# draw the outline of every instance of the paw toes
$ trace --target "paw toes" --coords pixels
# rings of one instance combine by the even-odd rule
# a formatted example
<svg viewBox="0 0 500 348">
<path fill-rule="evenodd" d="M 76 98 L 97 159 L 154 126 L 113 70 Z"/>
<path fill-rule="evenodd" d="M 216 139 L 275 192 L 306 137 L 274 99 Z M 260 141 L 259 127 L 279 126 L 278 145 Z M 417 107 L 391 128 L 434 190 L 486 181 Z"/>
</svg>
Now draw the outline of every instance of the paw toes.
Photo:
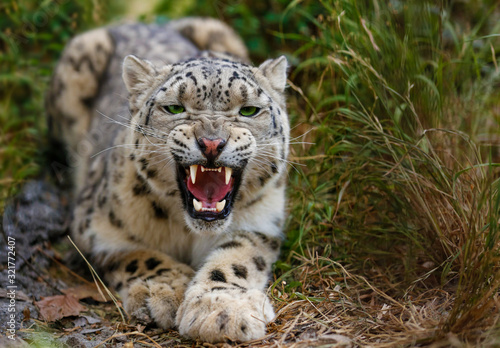
<svg viewBox="0 0 500 348">
<path fill-rule="evenodd" d="M 155 320 L 159 326 L 165 329 L 171 328 L 175 326 L 175 320 L 177 309 L 180 303 L 180 299 L 176 296 L 176 292 L 169 286 L 165 284 L 153 284 L 150 288 L 151 296 L 148 301 L 148 306 Z"/>
<path fill-rule="evenodd" d="M 215 296 L 212 294 L 207 294 L 200 299 L 196 297 L 187 298 L 180 308 L 177 314 L 177 321 L 180 333 L 183 335 L 213 343 L 218 342 L 223 342 L 227 339 L 235 341 L 245 341 L 262 337 L 265 333 L 265 322 L 275 315 L 268 299 L 264 302 L 259 300 L 266 297 L 262 294 L 258 301 L 255 297 L 236 298 L 227 294 L 222 294 Z"/>
<path fill-rule="evenodd" d="M 125 305 L 126 311 L 139 322 L 146 325 L 150 324 L 154 321 L 159 326 L 165 329 L 174 327 L 177 310 L 182 297 L 167 284 L 150 282 L 150 283 L 138 282 L 131 285 L 126 298 Z"/>
</svg>

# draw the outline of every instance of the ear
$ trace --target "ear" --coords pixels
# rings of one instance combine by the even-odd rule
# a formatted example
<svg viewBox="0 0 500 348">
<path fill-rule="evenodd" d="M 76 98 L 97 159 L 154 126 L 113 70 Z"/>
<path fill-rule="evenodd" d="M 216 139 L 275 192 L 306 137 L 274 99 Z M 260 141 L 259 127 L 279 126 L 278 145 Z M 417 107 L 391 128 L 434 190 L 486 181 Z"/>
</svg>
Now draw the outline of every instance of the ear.
<svg viewBox="0 0 500 348">
<path fill-rule="evenodd" d="M 259 66 L 259 70 L 269 81 L 272 87 L 279 92 L 283 92 L 286 86 L 288 62 L 285 56 L 282 56 L 278 58 L 273 60 L 267 60 Z"/>
<path fill-rule="evenodd" d="M 127 89 L 130 93 L 134 93 L 141 92 L 148 88 L 152 86 L 154 80 L 157 74 L 156 69 L 152 63 L 146 60 L 143 60 L 133 55 L 129 55 L 125 57 L 123 64 L 123 71 L 122 76 L 125 83 Z"/>
</svg>

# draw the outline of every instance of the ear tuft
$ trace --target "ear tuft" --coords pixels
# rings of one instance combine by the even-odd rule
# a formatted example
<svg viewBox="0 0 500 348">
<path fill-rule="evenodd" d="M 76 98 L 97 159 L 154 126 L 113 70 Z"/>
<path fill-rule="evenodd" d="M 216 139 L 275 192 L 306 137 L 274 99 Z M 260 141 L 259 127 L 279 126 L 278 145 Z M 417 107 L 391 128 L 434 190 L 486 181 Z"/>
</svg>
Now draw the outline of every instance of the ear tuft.
<svg viewBox="0 0 500 348">
<path fill-rule="evenodd" d="M 287 72 L 288 64 L 287 60 L 285 56 L 280 57 L 275 59 L 267 60 L 259 66 L 259 69 L 262 73 L 269 81 L 272 87 L 279 92 L 283 92 L 285 88 L 287 79 Z"/>
<path fill-rule="evenodd" d="M 124 58 L 123 64 L 123 71 L 122 76 L 126 86 L 127 90 L 131 93 L 136 93 L 144 90 L 151 86 L 152 81 L 153 81 L 157 74 L 156 70 L 153 64 L 147 60 L 143 60 L 133 55 L 129 55 Z"/>
</svg>

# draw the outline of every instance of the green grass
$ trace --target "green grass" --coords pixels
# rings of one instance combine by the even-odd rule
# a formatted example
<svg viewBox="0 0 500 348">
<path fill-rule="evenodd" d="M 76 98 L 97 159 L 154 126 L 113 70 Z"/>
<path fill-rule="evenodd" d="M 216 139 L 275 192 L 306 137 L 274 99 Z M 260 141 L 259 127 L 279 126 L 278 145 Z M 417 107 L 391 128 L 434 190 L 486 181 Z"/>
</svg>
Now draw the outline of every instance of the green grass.
<svg viewBox="0 0 500 348">
<path fill-rule="evenodd" d="M 23 182 L 43 173 L 45 164 L 46 136 L 45 116 L 43 105 L 43 99 L 52 70 L 66 42 L 77 33 L 88 28 L 105 23 L 109 20 L 104 3 L 82 0 L 77 2 L 59 1 L 39 1 L 31 0 L 13 1 L 7 0 L 0 4 L 0 79 L 0 212 L 6 198 L 16 193 Z M 112 10 L 118 6 L 107 6 Z"/>
<path fill-rule="evenodd" d="M 499 172 L 500 106 L 500 9 L 495 0 L 473 2 L 314 0 L 294 1 L 241 1 L 229 3 L 195 0 L 186 2 L 180 10 L 173 1 L 161 0 L 143 19 L 161 22 L 180 15 L 209 15 L 222 18 L 241 34 L 251 50 L 252 59 L 257 63 L 269 57 L 286 54 L 291 64 L 288 109 L 293 128 L 292 162 L 298 162 L 290 171 L 288 239 L 275 273 L 281 279 L 274 286 L 277 298 L 293 307 L 294 300 L 311 301 L 318 305 L 330 303 L 333 283 L 345 290 L 339 318 L 346 318 L 344 333 L 358 343 L 387 344 L 404 330 L 395 321 L 378 320 L 378 303 L 399 303 L 403 313 L 424 302 L 413 320 L 429 330 L 421 337 L 408 339 L 405 344 L 440 342 L 444 339 L 455 339 L 466 344 L 496 345 L 498 311 L 495 297 L 500 285 L 498 225 L 500 220 Z M 1 183 L 15 187 L 41 170 L 36 160 L 44 134 L 40 121 L 43 112 L 42 95 L 52 67 L 65 41 L 77 31 L 109 20 L 104 16 L 96 21 L 91 2 L 65 6 L 17 52 L 10 47 L 2 59 L 0 110 L 2 149 Z M 18 36 L 24 23 L 37 9 L 32 1 L 30 5 L 14 11 L 14 2 L 7 4 L 9 24 L 2 23 L 3 46 L 7 31 L 13 27 Z M 356 333 L 370 328 L 366 317 L 379 325 L 362 338 Z M 371 291 L 377 294 L 373 305 L 361 299 Z M 442 301 L 435 307 L 424 307 L 435 299 Z M 348 323 L 359 321 L 361 326 L 350 327 Z M 1 189 L 3 197 L 13 190 Z M 424 308 L 434 315 L 423 316 Z"/>
</svg>

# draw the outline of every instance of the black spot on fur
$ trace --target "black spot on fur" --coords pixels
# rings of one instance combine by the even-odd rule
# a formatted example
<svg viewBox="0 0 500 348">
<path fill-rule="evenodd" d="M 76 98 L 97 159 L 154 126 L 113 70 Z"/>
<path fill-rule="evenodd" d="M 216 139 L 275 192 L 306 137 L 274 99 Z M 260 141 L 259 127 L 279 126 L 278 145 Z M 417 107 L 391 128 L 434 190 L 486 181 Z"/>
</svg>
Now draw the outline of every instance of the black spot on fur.
<svg viewBox="0 0 500 348">
<path fill-rule="evenodd" d="M 232 269 L 234 273 L 238 278 L 247 279 L 248 272 L 246 267 L 242 265 L 233 264 L 232 267 Z"/>
<path fill-rule="evenodd" d="M 130 241 L 135 243 L 139 241 L 137 237 L 132 235 L 127 235 L 127 239 Z"/>
<path fill-rule="evenodd" d="M 137 175 L 136 178 L 136 183 L 133 188 L 133 191 L 134 195 L 138 196 L 145 195 L 150 193 L 150 188 L 146 181 L 139 175 Z"/>
<path fill-rule="evenodd" d="M 124 283 L 120 282 L 115 286 L 115 290 L 118 291 L 120 291 L 123 285 L 123 284 Z"/>
<path fill-rule="evenodd" d="M 230 284 L 232 285 L 243 292 L 246 292 L 247 290 L 247 289 L 233 282 L 233 283 Z"/>
<path fill-rule="evenodd" d="M 224 287 L 215 287 L 211 288 L 211 291 L 225 290 L 228 288 Z"/>
<path fill-rule="evenodd" d="M 120 219 L 116 218 L 115 214 L 113 210 L 110 210 L 109 214 L 108 215 L 109 220 L 112 225 L 118 228 L 122 228 L 123 227 L 123 223 Z"/>
<path fill-rule="evenodd" d="M 146 174 L 148 178 L 152 178 L 156 177 L 157 173 L 157 171 L 153 169 L 148 169 L 150 170 L 147 170 Z"/>
<path fill-rule="evenodd" d="M 246 332 L 247 328 L 248 327 L 244 324 L 242 324 L 240 328 L 240 329 L 244 334 Z"/>
<path fill-rule="evenodd" d="M 254 234 L 260 238 L 263 243 L 268 243 L 269 239 L 266 235 L 260 232 L 254 232 Z"/>
<path fill-rule="evenodd" d="M 107 201 L 107 197 L 105 194 L 101 196 L 98 199 L 98 207 L 101 208 L 104 206 Z"/>
<path fill-rule="evenodd" d="M 222 249 L 226 249 L 231 248 L 240 247 L 243 245 L 239 242 L 235 241 L 230 241 L 220 245 L 221 250 Z"/>
<path fill-rule="evenodd" d="M 153 257 L 152 257 L 147 260 L 146 260 L 145 264 L 148 269 L 148 270 L 152 270 L 158 266 L 161 262 L 161 261 Z"/>
<path fill-rule="evenodd" d="M 276 174 L 277 172 L 278 174 L 278 169 L 276 164 L 274 162 L 273 164 L 272 162 L 271 167 L 272 172 Z"/>
<path fill-rule="evenodd" d="M 149 163 L 147 159 L 146 158 L 142 158 L 138 161 L 142 164 L 141 171 L 147 170 L 146 169 Z"/>
<path fill-rule="evenodd" d="M 172 270 L 169 268 L 161 268 L 157 270 L 156 273 L 158 275 L 163 275 L 161 274 L 169 272 Z"/>
<path fill-rule="evenodd" d="M 217 269 L 214 269 L 210 274 L 210 280 L 218 282 L 226 282 L 226 278 L 223 272 Z"/>
<path fill-rule="evenodd" d="M 265 176 L 261 176 L 259 177 L 259 181 L 262 187 L 263 186 L 264 186 L 267 181 L 270 177 L 270 175 L 268 174 L 263 175 Z"/>
<path fill-rule="evenodd" d="M 157 277 L 157 275 L 150 275 L 152 276 L 148 276 L 148 277 L 143 280 L 146 281 L 153 279 Z"/>
<path fill-rule="evenodd" d="M 262 256 L 258 256 L 253 258 L 253 261 L 258 271 L 264 271 L 266 267 L 266 265 L 265 261 Z"/>
<path fill-rule="evenodd" d="M 249 236 L 245 233 L 240 233 L 242 234 L 238 234 L 238 237 L 243 238 L 247 240 L 251 243 L 252 246 L 256 246 L 256 244 L 254 240 Z"/>
<path fill-rule="evenodd" d="M 160 206 L 154 200 L 152 203 L 152 207 L 154 211 L 155 217 L 161 219 L 167 219 L 168 217 L 168 211 Z"/>
<path fill-rule="evenodd" d="M 127 279 L 127 283 L 129 283 L 139 278 L 139 276 L 134 276 L 132 277 L 131 277 Z"/>
<path fill-rule="evenodd" d="M 86 231 L 90 226 L 91 222 L 91 218 L 89 217 L 88 216 L 85 220 L 85 222 L 84 227 Z"/>
<path fill-rule="evenodd" d="M 137 271 L 138 267 L 138 262 L 137 260 L 133 260 L 127 265 L 125 271 L 131 273 L 135 273 Z"/>
<path fill-rule="evenodd" d="M 93 107 L 94 101 L 94 97 L 92 96 L 93 97 L 81 98 L 80 100 L 83 105 L 88 109 L 91 109 Z"/>
<path fill-rule="evenodd" d="M 219 326 L 219 330 L 222 331 L 225 327 L 226 325 L 229 321 L 229 315 L 224 311 L 217 316 L 216 321 L 217 325 Z"/>
</svg>

